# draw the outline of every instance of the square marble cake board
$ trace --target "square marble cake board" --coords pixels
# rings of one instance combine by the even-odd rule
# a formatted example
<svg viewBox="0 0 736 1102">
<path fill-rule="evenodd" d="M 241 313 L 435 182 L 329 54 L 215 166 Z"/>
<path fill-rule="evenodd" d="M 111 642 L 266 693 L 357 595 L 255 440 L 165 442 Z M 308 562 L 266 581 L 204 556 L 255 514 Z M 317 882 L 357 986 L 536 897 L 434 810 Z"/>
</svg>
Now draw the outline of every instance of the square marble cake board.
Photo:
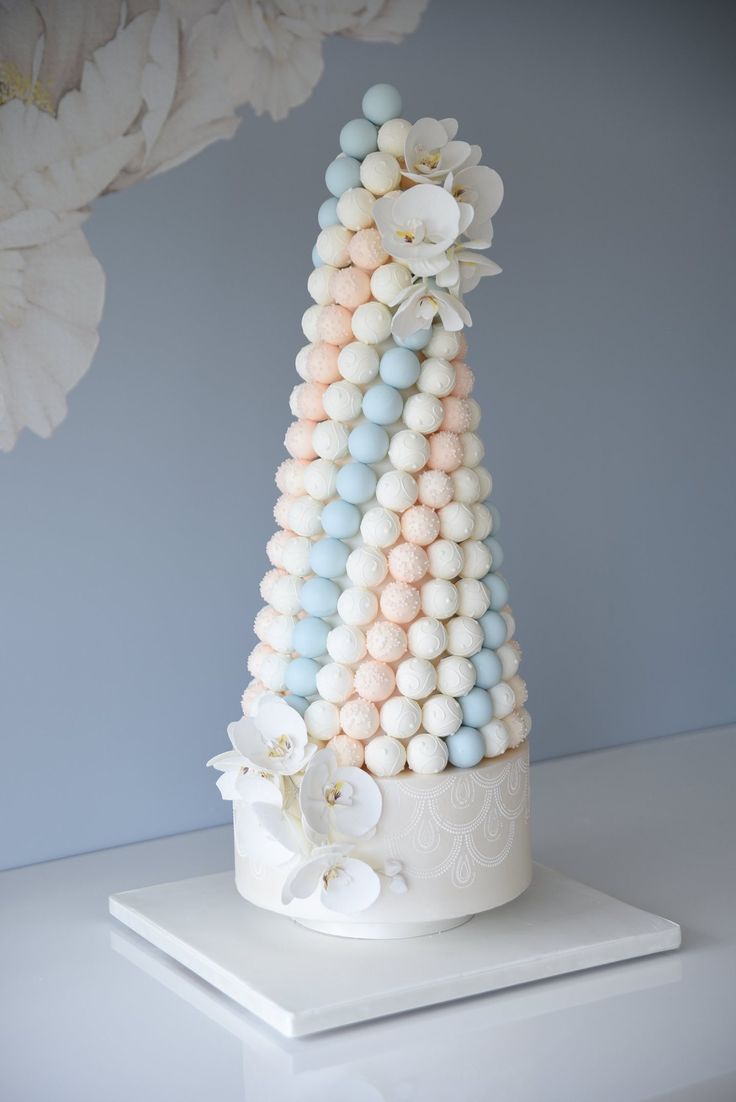
<svg viewBox="0 0 736 1102">
<path fill-rule="evenodd" d="M 110 897 L 110 912 L 115 918 L 285 1036 L 298 1037 L 435 1004 L 677 948 L 681 942 L 678 924 L 624 903 L 543 866 L 535 864 L 532 885 L 522 896 L 501 908 L 473 917 L 469 923 L 444 933 L 397 941 L 367 941 L 332 937 L 306 930 L 287 918 L 273 915 L 247 903 L 236 891 L 232 872 L 220 873 L 119 893 Z"/>
</svg>

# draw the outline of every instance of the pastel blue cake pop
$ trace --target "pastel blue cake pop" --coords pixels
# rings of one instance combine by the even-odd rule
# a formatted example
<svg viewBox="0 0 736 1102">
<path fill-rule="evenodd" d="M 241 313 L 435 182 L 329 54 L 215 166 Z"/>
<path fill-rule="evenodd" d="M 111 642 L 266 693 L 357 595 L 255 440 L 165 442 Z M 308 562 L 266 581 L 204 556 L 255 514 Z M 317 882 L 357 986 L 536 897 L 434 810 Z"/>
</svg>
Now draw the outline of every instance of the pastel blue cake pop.
<svg viewBox="0 0 736 1102">
<path fill-rule="evenodd" d="M 339 586 L 333 581 L 325 578 L 315 577 L 307 580 L 302 587 L 300 597 L 303 609 L 309 616 L 322 617 L 334 615 L 337 610 L 337 604 L 341 591 Z"/>
<path fill-rule="evenodd" d="M 352 188 L 360 186 L 360 163 L 352 157 L 338 157 L 328 165 L 325 174 L 325 184 L 332 195 L 338 198 L 346 191 Z"/>
<path fill-rule="evenodd" d="M 299 657 L 291 660 L 286 670 L 285 678 L 288 689 L 293 693 L 299 696 L 305 697 L 316 694 L 316 675 L 320 668 L 319 664 L 314 659 L 303 657 Z"/>
<path fill-rule="evenodd" d="M 359 462 L 370 464 L 378 462 L 387 455 L 389 446 L 389 437 L 386 431 L 378 425 L 368 421 L 356 426 L 351 432 L 348 439 L 348 448 L 351 456 Z"/>
<path fill-rule="evenodd" d="M 339 538 L 348 538 L 357 534 L 360 528 L 362 514 L 356 506 L 346 501 L 337 499 L 327 504 L 322 510 L 321 521 L 324 532 L 329 536 Z"/>
<path fill-rule="evenodd" d="M 502 679 L 502 664 L 495 651 L 485 648 L 469 658 L 476 671 L 476 686 L 487 690 L 498 684 Z"/>
<path fill-rule="evenodd" d="M 319 254 L 315 245 L 312 251 L 311 257 L 313 268 L 317 268 L 323 265 L 324 262 Z"/>
<path fill-rule="evenodd" d="M 347 123 L 342 127 L 339 138 L 340 149 L 348 156 L 362 161 L 368 154 L 377 150 L 377 128 L 372 122 L 365 118 L 356 118 Z"/>
<path fill-rule="evenodd" d="M 379 126 L 391 119 L 400 117 L 402 102 L 400 94 L 394 86 L 384 83 L 379 83 L 369 88 L 363 96 L 362 109 L 364 116 L 373 123 Z"/>
<path fill-rule="evenodd" d="M 364 395 L 362 406 L 363 415 L 369 420 L 379 425 L 389 425 L 399 420 L 403 410 L 403 400 L 399 391 L 394 388 L 383 383 L 379 383 L 369 388 Z"/>
<path fill-rule="evenodd" d="M 402 347 L 394 347 L 387 350 L 380 359 L 380 375 L 383 382 L 395 388 L 403 389 L 413 386 L 420 374 L 420 363 L 418 358 L 412 350 Z"/>
<path fill-rule="evenodd" d="M 472 768 L 480 762 L 485 755 L 485 740 L 479 731 L 469 726 L 462 726 L 459 730 L 445 739 L 449 755 L 449 761 L 453 766 L 461 768 Z"/>
<path fill-rule="evenodd" d="M 492 520 L 492 527 L 491 531 L 495 537 L 501 529 L 501 520 L 498 508 L 493 504 L 488 503 L 488 507 Z"/>
<path fill-rule="evenodd" d="M 370 466 L 356 462 L 351 462 L 342 466 L 338 472 L 336 480 L 336 489 L 338 494 L 343 500 L 356 505 L 369 501 L 374 495 L 377 480 L 377 476 Z"/>
<path fill-rule="evenodd" d="M 494 650 L 501 646 L 506 640 L 507 634 L 507 626 L 505 621 L 499 612 L 494 610 L 489 610 L 480 618 L 479 622 L 483 630 L 485 646 L 490 649 Z"/>
<path fill-rule="evenodd" d="M 304 697 L 290 694 L 284 697 L 285 702 L 295 709 L 303 716 L 309 704 L 309 703 Z"/>
<path fill-rule="evenodd" d="M 327 578 L 336 578 L 344 574 L 347 560 L 350 550 L 341 540 L 333 537 L 326 537 L 312 543 L 309 556 L 310 567 L 316 575 Z"/>
<path fill-rule="evenodd" d="M 429 341 L 432 335 L 432 327 L 425 329 L 421 329 L 414 332 L 404 339 L 394 338 L 396 345 L 415 351 L 419 351 L 425 348 Z"/>
<path fill-rule="evenodd" d="M 485 539 L 484 542 L 491 553 L 492 559 L 491 571 L 496 572 L 502 566 L 504 557 L 503 552 L 498 540 L 491 536 Z"/>
<path fill-rule="evenodd" d="M 334 196 L 324 200 L 320 206 L 318 212 L 318 223 L 321 229 L 325 229 L 332 225 L 339 224 L 339 219 L 337 213 L 337 200 Z"/>
<path fill-rule="evenodd" d="M 324 620 L 311 616 L 298 621 L 295 627 L 293 635 L 293 649 L 299 655 L 310 658 L 317 658 L 327 653 L 326 642 L 330 627 Z"/>
<path fill-rule="evenodd" d="M 483 583 L 486 587 L 490 595 L 491 601 L 490 608 L 495 611 L 499 611 L 507 604 L 509 597 L 509 590 L 508 585 L 502 575 L 494 573 L 490 573 L 483 578 Z"/>
<path fill-rule="evenodd" d="M 487 690 L 475 686 L 466 694 L 458 699 L 462 711 L 463 723 L 470 727 L 479 728 L 490 721 L 493 716 L 493 707 L 491 698 Z"/>
</svg>

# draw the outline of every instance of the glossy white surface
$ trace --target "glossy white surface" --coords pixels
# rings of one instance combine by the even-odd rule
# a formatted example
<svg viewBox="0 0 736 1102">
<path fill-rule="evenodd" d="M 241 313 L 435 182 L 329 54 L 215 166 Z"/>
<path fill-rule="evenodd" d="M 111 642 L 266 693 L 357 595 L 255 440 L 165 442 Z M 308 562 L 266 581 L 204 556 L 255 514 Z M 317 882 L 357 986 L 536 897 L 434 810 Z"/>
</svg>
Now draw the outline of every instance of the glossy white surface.
<svg viewBox="0 0 736 1102">
<path fill-rule="evenodd" d="M 535 865 L 531 886 L 517 899 L 496 910 L 478 914 L 461 927 L 406 942 L 390 941 L 343 945 L 245 902 L 238 894 L 229 871 L 112 895 L 109 908 L 115 918 L 288 1037 L 302 1036 L 402 1012 L 674 948 L 681 944 L 678 925 L 616 900 L 545 867 Z"/>
<path fill-rule="evenodd" d="M 0 1096 L 14 1102 L 44 1102 L 55 1097 L 83 1102 L 165 1102 L 262 1102 L 310 1101 L 331 1096 L 356 1102 L 447 1102 L 463 1086 L 463 1100 L 642 1102 L 655 1099 L 731 1102 L 736 1095 L 736 1060 L 732 1024 L 736 1020 L 735 729 L 663 740 L 535 765 L 532 772 L 535 857 L 540 861 L 636 905 L 671 917 L 683 927 L 683 946 L 676 952 L 467 1000 L 301 1040 L 285 1040 L 107 916 L 108 893 L 223 870 L 231 866 L 231 831 L 225 827 L 8 872 L 0 875 Z"/>
</svg>

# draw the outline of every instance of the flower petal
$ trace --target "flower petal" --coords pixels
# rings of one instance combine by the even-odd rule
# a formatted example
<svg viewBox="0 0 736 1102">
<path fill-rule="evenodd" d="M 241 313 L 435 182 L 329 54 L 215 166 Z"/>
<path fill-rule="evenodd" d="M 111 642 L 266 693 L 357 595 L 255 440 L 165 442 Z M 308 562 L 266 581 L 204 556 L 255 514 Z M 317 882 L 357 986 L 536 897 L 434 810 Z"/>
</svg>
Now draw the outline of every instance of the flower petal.
<svg viewBox="0 0 736 1102">
<path fill-rule="evenodd" d="M 343 859 L 335 867 L 338 873 L 327 879 L 326 885 L 322 888 L 321 899 L 324 906 L 333 911 L 343 914 L 357 913 L 366 910 L 377 899 L 380 892 L 380 880 L 376 873 L 365 863 L 357 859 L 348 857 Z"/>
</svg>

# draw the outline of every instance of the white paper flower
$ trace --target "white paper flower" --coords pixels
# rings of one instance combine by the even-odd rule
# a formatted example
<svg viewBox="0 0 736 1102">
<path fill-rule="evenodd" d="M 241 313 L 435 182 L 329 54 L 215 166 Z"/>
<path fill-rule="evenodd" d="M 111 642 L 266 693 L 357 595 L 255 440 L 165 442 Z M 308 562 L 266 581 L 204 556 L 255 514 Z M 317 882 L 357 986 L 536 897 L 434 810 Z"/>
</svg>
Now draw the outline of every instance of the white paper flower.
<svg viewBox="0 0 736 1102">
<path fill-rule="evenodd" d="M 484 165 L 472 165 L 463 167 L 456 172 L 449 174 L 445 181 L 445 188 L 460 202 L 470 205 L 473 209 L 473 217 L 465 231 L 469 239 L 478 238 L 486 243 L 482 247 L 490 245 L 492 238 L 492 229 L 490 221 L 500 207 L 503 197 L 503 184 L 498 172 Z"/>
<path fill-rule="evenodd" d="M 316 750 L 315 744 L 309 744 L 306 727 L 302 716 L 281 698 L 273 694 L 265 694 L 260 698 L 254 717 L 244 717 L 228 726 L 227 731 L 234 747 L 250 765 L 265 772 L 285 776 L 294 775 L 304 768 Z"/>
<path fill-rule="evenodd" d="M 367 836 L 375 827 L 381 815 L 382 799 L 379 787 L 369 774 L 360 768 L 339 766 L 334 752 L 327 748 L 317 752 L 309 764 L 301 782 L 299 801 L 306 834 L 314 841 L 324 841 L 339 838 L 359 838 Z"/>
<path fill-rule="evenodd" d="M 439 120 L 431 118 L 421 118 L 411 128 L 405 141 L 405 176 L 418 182 L 434 181 L 441 184 L 449 172 L 454 172 L 467 162 L 471 155 L 471 146 L 463 141 L 452 140 L 457 130 L 457 123 L 455 119 Z"/>
<path fill-rule="evenodd" d="M 317 850 L 309 857 L 300 862 L 287 878 L 282 889 L 282 901 L 286 906 L 295 899 L 306 899 L 318 892 L 320 900 L 325 908 L 341 914 L 354 914 L 365 910 L 373 904 L 380 893 L 380 880 L 374 870 L 364 862 L 349 856 L 351 848 L 340 846 L 326 846 Z"/>
<path fill-rule="evenodd" d="M 408 287 L 402 294 L 399 307 L 393 317 L 392 326 L 392 333 L 401 340 L 405 340 L 418 330 L 430 328 L 436 316 L 439 315 L 443 327 L 449 331 L 458 331 L 465 326 L 471 327 L 472 319 L 464 304 L 454 295 L 438 287 L 432 282 L 425 281 Z"/>
<path fill-rule="evenodd" d="M 420 184 L 398 195 L 388 195 L 377 200 L 373 207 L 373 215 L 385 249 L 394 258 L 405 263 L 416 275 L 428 276 L 436 273 L 447 265 L 446 251 L 473 218 L 473 209 L 465 204 L 459 204 L 448 191 L 430 184 Z"/>
</svg>

